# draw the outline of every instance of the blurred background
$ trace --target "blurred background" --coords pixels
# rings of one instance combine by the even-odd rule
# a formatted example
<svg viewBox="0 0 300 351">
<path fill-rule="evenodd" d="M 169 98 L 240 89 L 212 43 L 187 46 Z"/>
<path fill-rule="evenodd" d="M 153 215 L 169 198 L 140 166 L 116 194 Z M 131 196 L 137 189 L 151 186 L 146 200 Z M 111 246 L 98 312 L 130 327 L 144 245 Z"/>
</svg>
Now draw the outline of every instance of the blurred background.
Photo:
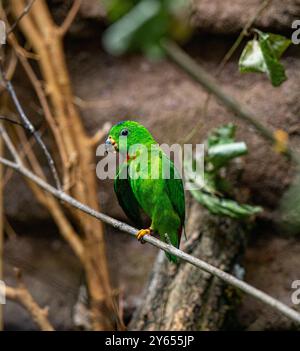
<svg viewBox="0 0 300 351">
<path fill-rule="evenodd" d="M 291 306 L 292 281 L 300 278 L 300 246 L 298 226 L 292 233 L 279 223 L 281 198 L 295 178 L 295 166 L 258 134 L 252 126 L 238 119 L 212 96 L 207 104 L 207 92 L 168 58 L 154 50 L 129 50 L 116 57 L 103 48 L 103 34 L 115 19 L 107 15 L 107 7 L 100 0 L 87 0 L 80 3 L 77 14 L 63 39 L 65 60 L 72 88 L 72 98 L 62 89 L 61 99 L 69 99 L 89 137 L 96 136 L 91 153 L 90 174 L 95 178 L 96 148 L 104 139 L 105 133 L 99 134 L 107 122 L 112 124 L 125 119 L 136 119 L 149 129 L 159 143 L 180 143 L 191 131 L 190 143 L 204 143 L 212 131 L 225 124 L 232 123 L 236 126 L 236 140 L 246 142 L 248 154 L 231 162 L 226 174 L 233 187 L 233 196 L 236 201 L 262 207 L 263 211 L 248 221 L 238 221 L 238 226 L 247 233 L 243 249 L 239 249 L 239 266 L 246 281 Z M 24 282 L 40 306 L 49 306 L 49 319 L 56 330 L 92 329 L 88 313 L 89 306 L 85 285 L 92 286 L 87 282 L 86 270 L 66 240 L 62 238 L 57 221 L 22 177 L 6 170 L 2 176 L 3 190 L 3 208 L 4 244 L 3 249 L 4 281 L 13 286 L 17 285 L 13 267 L 21 269 Z M 259 121 L 273 131 L 284 130 L 292 147 L 296 150 L 300 143 L 300 128 L 299 119 L 300 61 L 299 46 L 291 45 L 281 58 L 287 80 L 275 88 L 265 74 L 240 73 L 238 64 L 242 51 L 253 35 L 250 29 L 217 78 L 224 91 L 252 111 Z M 224 57 L 260 6 L 260 0 L 243 1 L 193 0 L 184 12 L 189 24 L 178 42 L 184 50 L 210 74 L 215 75 Z M 145 299 L 143 293 L 159 251 L 149 245 L 142 245 L 129 236 L 105 225 L 103 229 L 105 244 L 101 252 L 105 251 L 111 289 L 119 314 L 127 326 L 132 319 L 133 314 Z M 200 329 L 283 330 L 296 328 L 291 322 L 248 296 L 239 294 L 232 318 Z M 43 108 L 19 58 L 17 58 L 11 78 L 23 107 L 35 126 L 44 133 L 45 140 L 54 154 L 56 150 Z M 251 27 L 292 38 L 291 23 L 300 16 L 300 3 L 296 0 L 272 0 L 256 17 Z M 28 59 L 39 81 L 45 81 L 47 75 L 39 65 L 39 60 L 43 60 L 42 50 L 26 25 L 23 18 L 14 32 L 18 45 L 24 49 L 23 55 Z M 4 305 L 4 328 L 8 330 L 34 330 L 39 329 L 28 312 L 13 300 Z M 96 181 L 95 194 L 102 211 L 117 219 L 129 223 L 119 206 L 113 191 L 113 181 Z M 48 11 L 55 24 L 63 23 L 74 3 L 70 0 L 47 0 Z M 85 228 L 69 208 L 66 216 L 80 238 L 84 238 Z M 15 1 L 4 3 L 3 7 L 9 22 L 13 23 L 19 11 Z M 4 62 L 8 70 L 17 51 L 15 42 L 9 41 L 6 49 Z M 3 88 L 1 94 L 1 109 L 13 116 L 15 110 Z M 55 115 L 54 103 L 51 99 L 51 84 L 41 83 Z M 195 201 L 187 194 L 188 217 Z M 21 139 L 10 128 L 18 128 L 8 126 L 18 145 Z M 202 206 L 196 210 L 217 218 Z M 51 177 L 45 161 L 41 161 L 45 174 Z M 43 159 L 42 153 L 36 148 L 36 155 Z M 82 150 L 86 147 L 84 143 L 77 150 Z M 72 180 L 68 188 L 72 194 Z M 220 217 L 223 225 L 227 220 Z M 83 170 L 81 181 L 85 182 Z"/>
</svg>

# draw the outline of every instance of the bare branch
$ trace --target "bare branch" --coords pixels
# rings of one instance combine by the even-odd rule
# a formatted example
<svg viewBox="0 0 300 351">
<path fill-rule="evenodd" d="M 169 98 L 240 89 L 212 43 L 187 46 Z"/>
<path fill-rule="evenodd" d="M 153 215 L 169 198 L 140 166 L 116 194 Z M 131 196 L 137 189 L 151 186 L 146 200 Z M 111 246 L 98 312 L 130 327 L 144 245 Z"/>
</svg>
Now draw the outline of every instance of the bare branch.
<svg viewBox="0 0 300 351">
<path fill-rule="evenodd" d="M 0 70 L 4 84 L 13 101 L 25 128 L 32 134 L 43 151 L 46 157 L 49 166 L 53 176 L 57 188 L 61 190 L 61 183 L 59 179 L 57 170 L 56 169 L 54 161 L 51 155 L 43 141 L 40 135 L 28 118 L 25 113 L 20 103 L 16 94 L 13 86 L 11 82 L 7 79 L 2 66 L 0 64 Z"/>
<path fill-rule="evenodd" d="M 20 158 L 11 140 L 3 126 L 0 123 L 0 133 L 3 139 L 5 144 L 13 157 L 16 163 L 16 164 L 21 165 L 22 163 Z"/>
<path fill-rule="evenodd" d="M 4 116 L 0 116 L 0 120 L 2 120 L 10 123 L 13 124 L 20 126 L 26 129 L 23 124 L 19 122 Z"/>
<path fill-rule="evenodd" d="M 26 55 L 24 55 L 24 49 L 18 43 L 15 36 L 11 35 L 9 38 L 10 43 L 14 49 L 18 58 L 26 73 L 34 89 L 42 107 L 44 112 L 45 118 L 49 125 L 55 139 L 56 143 L 63 167 L 62 174 L 64 178 L 68 178 L 66 175 L 66 170 L 68 163 L 68 156 L 66 153 L 66 148 L 64 143 L 58 126 L 54 121 L 54 117 L 45 93 L 42 87 L 42 83 L 38 79 L 33 69 L 30 64 Z"/>
<path fill-rule="evenodd" d="M 11 34 L 15 29 L 24 16 L 26 16 L 30 11 L 35 1 L 36 0 L 31 0 L 26 6 L 23 11 L 18 17 L 11 27 L 7 32 L 7 35 Z"/>
<path fill-rule="evenodd" d="M 146 235 L 142 238 L 150 244 L 175 256 L 219 278 L 225 282 L 244 292 L 271 307 L 275 310 L 281 313 L 295 322 L 295 323 L 300 324 L 300 314 L 288 306 L 276 299 L 254 287 L 221 270 L 198 258 L 192 256 L 180 250 L 169 244 L 165 243 L 154 237 Z M 22 166 L 20 167 L 15 163 L 1 157 L 0 158 L 0 162 L 5 165 L 14 169 L 46 191 L 50 193 L 57 198 L 81 211 L 86 213 L 93 217 L 106 223 L 119 230 L 127 233 L 133 236 L 137 235 L 138 231 L 137 229 L 124 223 L 112 218 L 85 205 L 75 199 L 62 191 L 55 188 Z"/>
<path fill-rule="evenodd" d="M 59 34 L 62 36 L 64 36 L 67 32 L 75 19 L 78 12 L 80 8 L 82 0 L 74 0 L 72 7 L 69 12 L 67 16 L 62 24 L 59 29 Z"/>
<path fill-rule="evenodd" d="M 99 143 L 108 133 L 112 126 L 110 122 L 108 122 L 104 124 L 101 129 L 96 132 L 88 141 L 91 146 L 94 147 L 99 144 Z"/>
<path fill-rule="evenodd" d="M 6 286 L 5 290 L 7 299 L 9 299 L 18 303 L 24 307 L 29 313 L 33 319 L 42 331 L 54 331 L 53 327 L 50 323 L 48 319 L 48 308 L 41 308 L 35 301 L 23 282 L 19 271 L 17 271 L 18 284 L 17 287 L 12 287 Z"/>
</svg>

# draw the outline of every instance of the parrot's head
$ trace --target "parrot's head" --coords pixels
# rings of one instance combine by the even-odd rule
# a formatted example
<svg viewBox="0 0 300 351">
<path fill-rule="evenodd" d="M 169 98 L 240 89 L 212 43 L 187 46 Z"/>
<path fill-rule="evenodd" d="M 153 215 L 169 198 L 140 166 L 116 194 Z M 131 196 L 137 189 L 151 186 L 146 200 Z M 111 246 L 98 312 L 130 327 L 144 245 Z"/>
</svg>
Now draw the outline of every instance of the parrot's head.
<svg viewBox="0 0 300 351">
<path fill-rule="evenodd" d="M 118 123 L 112 127 L 109 133 L 108 137 L 105 144 L 109 147 L 113 147 L 115 151 L 125 154 L 128 154 L 129 149 L 134 146 L 139 144 L 145 145 L 155 143 L 155 141 L 150 133 L 144 126 L 137 122 L 133 121 L 124 121 Z"/>
</svg>

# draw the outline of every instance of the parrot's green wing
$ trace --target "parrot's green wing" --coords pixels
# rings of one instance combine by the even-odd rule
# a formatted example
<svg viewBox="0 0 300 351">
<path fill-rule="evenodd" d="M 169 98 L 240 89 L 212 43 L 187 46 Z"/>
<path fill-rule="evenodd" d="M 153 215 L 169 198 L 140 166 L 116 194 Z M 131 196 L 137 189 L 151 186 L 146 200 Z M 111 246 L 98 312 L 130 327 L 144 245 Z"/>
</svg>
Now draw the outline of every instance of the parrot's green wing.
<svg viewBox="0 0 300 351">
<path fill-rule="evenodd" d="M 114 182 L 114 190 L 118 199 L 118 201 L 123 210 L 130 220 L 131 219 L 139 228 L 143 228 L 144 223 L 142 215 L 142 210 L 138 203 L 138 202 L 132 190 L 129 177 L 127 170 L 127 164 L 122 164 L 119 168 L 116 175 Z M 123 180 L 122 173 L 124 175 L 127 171 L 127 178 Z"/>
<path fill-rule="evenodd" d="M 170 168 L 170 179 L 165 179 L 166 189 L 174 210 L 180 218 L 183 231 L 185 228 L 185 198 L 184 191 L 183 182 L 178 172 L 173 163 L 166 155 L 162 155 L 163 161 L 166 165 L 168 164 Z"/>
</svg>

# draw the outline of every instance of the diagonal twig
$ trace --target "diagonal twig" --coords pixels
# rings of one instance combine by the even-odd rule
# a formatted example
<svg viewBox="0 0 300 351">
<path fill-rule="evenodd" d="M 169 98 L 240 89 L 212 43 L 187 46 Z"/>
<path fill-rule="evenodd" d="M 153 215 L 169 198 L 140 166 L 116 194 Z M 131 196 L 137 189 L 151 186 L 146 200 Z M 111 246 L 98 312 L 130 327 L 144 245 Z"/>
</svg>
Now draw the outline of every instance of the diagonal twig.
<svg viewBox="0 0 300 351">
<path fill-rule="evenodd" d="M 13 157 L 16 164 L 21 165 L 22 163 L 21 159 L 20 158 L 18 153 L 13 144 L 4 127 L 0 124 L 0 135 L 1 135 L 3 139 L 5 144 Z"/>
<path fill-rule="evenodd" d="M 30 11 L 35 1 L 36 0 L 31 0 L 25 7 L 23 11 L 19 17 L 16 20 L 11 27 L 7 32 L 7 36 L 8 35 L 14 31 L 17 26 L 24 16 L 26 16 Z"/>
<path fill-rule="evenodd" d="M 41 308 L 34 299 L 22 280 L 21 271 L 16 268 L 16 275 L 18 283 L 16 287 L 6 286 L 5 291 L 6 298 L 18 303 L 26 309 L 32 317 L 33 319 L 42 331 L 54 331 L 53 327 L 50 323 L 48 319 L 48 308 Z"/>
<path fill-rule="evenodd" d="M 61 190 L 61 183 L 59 179 L 58 173 L 56 169 L 54 161 L 51 155 L 43 141 L 39 133 L 35 128 L 26 115 L 22 107 L 16 94 L 13 86 L 11 82 L 7 79 L 2 66 L 0 63 L 0 71 L 5 87 L 12 99 L 21 119 L 26 130 L 28 130 L 34 137 L 36 141 L 40 146 L 46 158 L 51 171 L 57 188 Z"/>
<path fill-rule="evenodd" d="M 24 128 L 24 125 L 23 124 L 19 122 L 4 116 L 0 116 L 0 120 L 8 122 L 12 124 L 14 124 L 20 126 Z"/>
<path fill-rule="evenodd" d="M 67 16 L 62 24 L 59 29 L 59 34 L 62 36 L 64 36 L 67 32 L 75 19 L 78 12 L 80 8 L 82 1 L 83 0 L 74 0 L 73 4 Z"/>
</svg>

